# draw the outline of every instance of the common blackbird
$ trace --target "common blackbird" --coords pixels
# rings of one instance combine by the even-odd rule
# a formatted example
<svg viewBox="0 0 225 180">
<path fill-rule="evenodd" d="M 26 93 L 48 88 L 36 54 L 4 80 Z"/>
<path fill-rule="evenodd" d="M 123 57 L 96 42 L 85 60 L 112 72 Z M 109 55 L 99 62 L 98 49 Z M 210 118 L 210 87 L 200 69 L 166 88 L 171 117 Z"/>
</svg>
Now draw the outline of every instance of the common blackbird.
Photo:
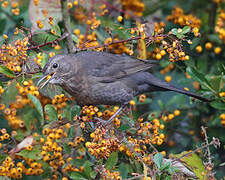
<svg viewBox="0 0 225 180">
<path fill-rule="evenodd" d="M 157 78 L 147 71 L 149 69 L 153 67 L 158 62 L 153 60 L 139 60 L 126 55 L 118 55 L 104 52 L 88 51 L 81 51 L 74 54 L 57 55 L 50 59 L 44 67 L 43 70 L 43 76 L 39 81 L 39 83 L 49 75 L 52 77 L 46 81 L 42 86 L 43 87 L 46 83 L 56 84 L 60 86 L 71 95 L 75 97 L 76 102 L 80 105 L 123 105 L 127 103 L 135 96 L 143 93 L 157 91 L 173 91 L 187 95 L 205 101 L 209 100 L 189 91 L 174 86 Z"/>
</svg>

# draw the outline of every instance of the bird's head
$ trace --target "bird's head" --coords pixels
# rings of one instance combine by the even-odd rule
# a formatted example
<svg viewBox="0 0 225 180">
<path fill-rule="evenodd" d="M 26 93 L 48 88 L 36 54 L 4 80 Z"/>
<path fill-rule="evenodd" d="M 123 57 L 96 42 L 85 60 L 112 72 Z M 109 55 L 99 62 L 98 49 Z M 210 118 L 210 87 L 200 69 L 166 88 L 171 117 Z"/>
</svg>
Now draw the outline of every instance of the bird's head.
<svg viewBox="0 0 225 180">
<path fill-rule="evenodd" d="M 63 84 L 67 74 L 70 73 L 72 67 L 71 64 L 71 57 L 68 55 L 56 55 L 47 62 L 43 69 L 43 76 L 39 79 L 38 84 L 39 86 L 43 80 L 46 79 L 48 79 L 39 87 L 42 88 L 48 83 L 61 85 Z"/>
</svg>

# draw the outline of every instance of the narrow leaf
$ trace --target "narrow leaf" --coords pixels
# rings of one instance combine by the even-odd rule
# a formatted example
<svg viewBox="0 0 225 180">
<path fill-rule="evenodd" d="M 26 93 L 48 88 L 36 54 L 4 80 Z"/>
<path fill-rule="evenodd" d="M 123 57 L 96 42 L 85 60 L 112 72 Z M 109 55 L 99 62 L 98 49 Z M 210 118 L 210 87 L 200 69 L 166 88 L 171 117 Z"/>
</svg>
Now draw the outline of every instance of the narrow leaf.
<svg viewBox="0 0 225 180">
<path fill-rule="evenodd" d="M 11 77 L 15 77 L 15 76 L 14 72 L 7 68 L 6 66 L 2 65 L 0 67 L 0 73 L 1 73 L 7 76 Z"/>
<path fill-rule="evenodd" d="M 31 101 L 40 115 L 41 117 L 40 121 L 41 125 L 44 125 L 44 118 L 43 109 L 41 104 L 39 100 L 40 99 L 38 99 L 34 96 L 30 94 L 27 95 L 28 97 Z"/>
</svg>

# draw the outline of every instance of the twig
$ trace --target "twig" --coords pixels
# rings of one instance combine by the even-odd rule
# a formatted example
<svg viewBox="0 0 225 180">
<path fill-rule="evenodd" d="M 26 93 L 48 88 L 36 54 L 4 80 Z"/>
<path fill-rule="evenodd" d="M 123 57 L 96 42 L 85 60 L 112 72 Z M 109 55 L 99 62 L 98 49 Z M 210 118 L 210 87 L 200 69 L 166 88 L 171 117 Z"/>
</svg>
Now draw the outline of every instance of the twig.
<svg viewBox="0 0 225 180">
<path fill-rule="evenodd" d="M 142 175 L 138 175 L 130 178 L 124 179 L 127 180 L 132 180 L 139 179 L 145 176 L 143 175 L 145 174 L 140 174 Z"/>
<path fill-rule="evenodd" d="M 123 43 L 130 41 L 142 39 L 146 39 L 145 40 L 147 39 L 151 41 L 151 43 L 155 41 L 153 40 L 158 37 L 167 37 L 170 35 L 166 34 L 161 34 L 159 35 L 151 36 L 147 36 L 144 38 L 140 36 L 134 37 L 128 39 L 115 41 L 105 44 L 99 46 L 95 46 L 86 48 L 82 48 L 81 50 L 98 49 L 96 48 L 106 48 L 106 47 L 114 44 Z"/>
<path fill-rule="evenodd" d="M 77 51 L 77 50 L 74 45 L 73 42 L 71 32 L 70 21 L 70 17 L 67 4 L 67 0 L 60 0 L 61 4 L 62 18 L 64 19 L 62 20 L 64 25 L 64 34 L 67 34 L 66 41 L 66 45 L 69 53 L 73 53 Z"/>
<path fill-rule="evenodd" d="M 214 138 L 213 136 L 213 140 L 209 143 L 202 146 L 198 148 L 193 151 L 189 152 L 178 158 L 172 160 L 172 162 L 177 161 L 178 161 L 183 158 L 189 155 L 197 152 L 198 151 L 208 147 L 212 145 L 216 148 L 220 146 L 220 143 L 218 138 Z"/>
<path fill-rule="evenodd" d="M 64 34 L 59 38 L 58 38 L 53 41 L 46 42 L 42 44 L 34 46 L 29 47 L 28 50 L 36 49 L 40 49 L 40 48 L 48 45 L 52 45 L 55 44 L 60 41 L 64 39 L 68 36 L 68 34 Z"/>
<path fill-rule="evenodd" d="M 206 153 L 208 157 L 208 163 L 212 165 L 211 152 L 210 154 L 209 146 L 207 146 L 206 150 L 207 148 Z M 210 144 L 209 143 L 208 140 L 208 137 L 206 133 L 206 130 L 202 125 L 201 128 L 204 134 L 205 138 L 206 145 Z"/>
</svg>

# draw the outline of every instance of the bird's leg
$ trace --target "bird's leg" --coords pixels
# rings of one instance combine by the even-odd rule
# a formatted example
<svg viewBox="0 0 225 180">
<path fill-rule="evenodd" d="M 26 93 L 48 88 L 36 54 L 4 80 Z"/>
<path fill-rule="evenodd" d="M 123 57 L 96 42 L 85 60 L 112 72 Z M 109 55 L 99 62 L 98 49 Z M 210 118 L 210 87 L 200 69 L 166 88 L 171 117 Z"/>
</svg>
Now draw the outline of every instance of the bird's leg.
<svg viewBox="0 0 225 180">
<path fill-rule="evenodd" d="M 109 118 L 110 119 L 106 121 L 101 119 L 102 118 L 97 118 L 95 119 L 106 125 L 111 123 L 115 117 L 121 113 L 123 109 L 127 104 L 126 102 L 125 104 L 121 105 L 121 107 Z"/>
</svg>

